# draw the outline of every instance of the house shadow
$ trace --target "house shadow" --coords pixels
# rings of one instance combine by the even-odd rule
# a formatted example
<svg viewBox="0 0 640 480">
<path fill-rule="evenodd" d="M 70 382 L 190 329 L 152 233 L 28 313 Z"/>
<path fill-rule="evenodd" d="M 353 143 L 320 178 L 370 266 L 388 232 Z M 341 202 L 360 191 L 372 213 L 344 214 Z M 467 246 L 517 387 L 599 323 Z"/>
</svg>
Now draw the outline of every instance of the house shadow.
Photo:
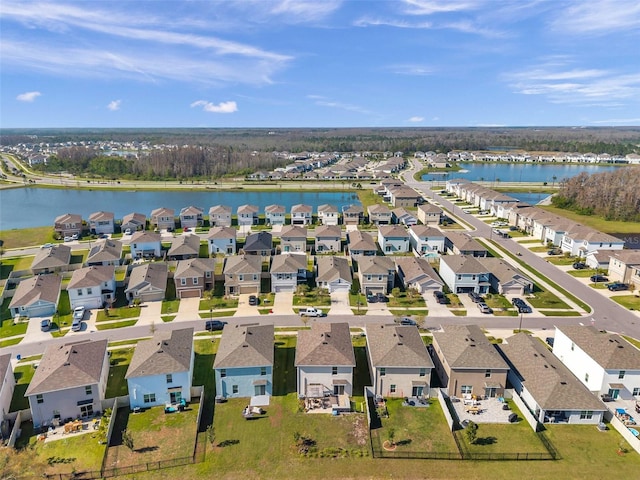
<svg viewBox="0 0 640 480">
<path fill-rule="evenodd" d="M 118 446 L 123 445 L 122 431 L 124 431 L 128 424 L 128 419 L 130 412 L 130 408 L 118 408 L 114 421 L 115 422 L 109 443 L 108 447 Z"/>
<path fill-rule="evenodd" d="M 273 396 L 284 396 L 290 393 L 294 393 L 297 391 L 296 378 L 296 369 L 294 365 L 295 361 L 295 347 L 285 347 L 286 342 L 276 342 L 273 377 Z"/>
</svg>

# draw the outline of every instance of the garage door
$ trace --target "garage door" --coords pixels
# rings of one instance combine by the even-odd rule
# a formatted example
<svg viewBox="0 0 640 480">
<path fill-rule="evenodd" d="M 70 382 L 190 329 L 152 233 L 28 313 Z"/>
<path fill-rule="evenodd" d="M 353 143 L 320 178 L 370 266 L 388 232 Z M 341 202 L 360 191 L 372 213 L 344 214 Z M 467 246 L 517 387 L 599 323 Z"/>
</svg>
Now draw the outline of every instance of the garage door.
<svg viewBox="0 0 640 480">
<path fill-rule="evenodd" d="M 515 286 L 511 286 L 503 287 L 502 292 L 503 295 L 522 295 L 523 291 L 522 286 L 518 285 L 513 285 Z"/>
<path fill-rule="evenodd" d="M 239 289 L 239 293 L 242 294 L 246 294 L 257 293 L 257 288 L 253 286 L 240 286 Z"/>
<path fill-rule="evenodd" d="M 334 292 L 347 292 L 349 291 L 351 286 L 350 285 L 345 283 L 340 283 L 342 284 L 332 284 L 331 287 L 331 291 Z"/>
<path fill-rule="evenodd" d="M 202 295 L 201 294 L 199 289 L 193 289 L 189 290 L 180 290 L 179 294 L 180 298 L 198 298 Z"/>
<path fill-rule="evenodd" d="M 294 288 L 290 286 L 276 286 L 275 289 L 275 293 L 285 292 L 289 293 L 293 293 L 294 292 Z"/>
</svg>

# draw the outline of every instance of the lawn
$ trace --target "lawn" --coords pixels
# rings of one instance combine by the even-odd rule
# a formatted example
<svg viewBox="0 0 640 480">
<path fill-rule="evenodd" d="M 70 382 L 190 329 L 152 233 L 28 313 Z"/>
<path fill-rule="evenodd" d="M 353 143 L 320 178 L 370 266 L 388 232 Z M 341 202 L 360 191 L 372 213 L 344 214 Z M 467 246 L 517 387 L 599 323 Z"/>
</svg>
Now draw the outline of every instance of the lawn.
<svg viewBox="0 0 640 480">
<path fill-rule="evenodd" d="M 570 307 L 565 302 L 560 299 L 554 294 L 548 291 L 536 291 L 532 297 L 530 296 L 526 298 L 526 301 L 530 303 L 534 308 L 549 309 L 569 309 Z"/>
<path fill-rule="evenodd" d="M 539 310 L 540 313 L 545 316 L 558 317 L 563 317 L 580 316 L 582 315 L 578 312 L 571 310 Z"/>
<path fill-rule="evenodd" d="M 106 330 L 127 327 L 132 326 L 137 323 L 137 319 L 129 320 L 115 321 L 111 323 L 106 323 L 96 324 L 96 330 Z"/>
<path fill-rule="evenodd" d="M 640 296 L 636 295 L 615 295 L 610 297 L 614 301 L 624 307 L 630 310 L 640 310 Z"/>
<path fill-rule="evenodd" d="M 230 297 L 226 299 L 221 296 L 217 297 L 213 297 L 210 299 L 204 299 L 200 301 L 199 306 L 199 310 L 219 309 L 232 308 L 237 308 L 238 304 L 238 298 Z"/>
<path fill-rule="evenodd" d="M 547 258 L 548 262 L 554 265 L 559 266 L 566 266 L 571 265 L 577 261 L 578 260 L 574 257 L 566 256 L 560 255 L 562 256 L 550 256 Z"/>
<path fill-rule="evenodd" d="M 562 209 L 548 205 L 540 205 L 539 207 L 545 210 L 574 221 L 583 225 L 588 226 L 605 233 L 638 233 L 637 223 L 633 222 L 617 221 L 609 221 L 595 215 L 582 215 L 568 210 Z"/>
<path fill-rule="evenodd" d="M 411 308 L 412 307 L 427 307 L 424 299 L 421 295 L 417 294 L 413 295 L 409 295 L 405 292 L 402 292 L 397 295 L 393 295 L 389 296 L 389 308 L 396 307 L 396 308 L 401 307 Z"/>
<path fill-rule="evenodd" d="M 294 294 L 292 305 L 295 306 L 320 306 L 318 307 L 327 306 L 327 307 L 331 306 L 331 298 L 329 294 L 319 294 L 313 290 L 303 295 Z"/>
<path fill-rule="evenodd" d="M 110 350 L 110 362 L 109 375 L 105 397 L 108 398 L 112 398 L 118 396 L 123 396 L 128 394 L 127 382 L 125 376 L 134 352 L 134 348 L 124 348 L 126 349 Z"/>
<path fill-rule="evenodd" d="M 0 237 L 4 242 L 4 248 L 7 249 L 41 245 L 47 243 L 59 243 L 54 238 L 54 232 L 51 226 L 6 230 L 0 231 Z"/>
<path fill-rule="evenodd" d="M 13 394 L 9 411 L 11 412 L 25 409 L 29 409 L 29 404 L 28 400 L 24 395 L 29 384 L 35 372 L 35 369 L 31 363 L 27 365 L 19 365 L 14 368 L 14 378 L 16 379 L 16 383 Z"/>
<path fill-rule="evenodd" d="M 8 308 L 8 305 L 12 299 L 8 298 L 3 301 L 1 308 L 3 313 L 0 319 L 0 338 L 5 338 L 18 335 L 25 335 L 28 325 L 28 320 L 20 321 L 15 325 Z"/>
<path fill-rule="evenodd" d="M 179 309 L 180 300 L 179 299 L 176 299 L 172 300 L 166 300 L 162 301 L 161 312 L 161 314 L 166 314 L 177 313 Z"/>
<path fill-rule="evenodd" d="M 469 444 L 462 429 L 455 432 L 462 448 L 472 454 L 523 453 L 529 453 L 544 454 L 548 452 L 526 421 L 522 420 L 513 424 L 478 424 L 477 439 L 474 444 Z"/>
<path fill-rule="evenodd" d="M 111 308 L 107 311 L 103 310 L 98 310 L 97 315 L 96 322 L 101 322 L 134 318 L 140 317 L 141 307 L 137 306 L 138 307 L 123 307 Z"/>
<path fill-rule="evenodd" d="M 21 257 L 4 258 L 0 266 L 0 279 L 4 280 L 8 278 L 11 272 L 16 271 L 29 270 L 33 261 L 35 257 L 33 256 L 25 256 Z"/>
</svg>

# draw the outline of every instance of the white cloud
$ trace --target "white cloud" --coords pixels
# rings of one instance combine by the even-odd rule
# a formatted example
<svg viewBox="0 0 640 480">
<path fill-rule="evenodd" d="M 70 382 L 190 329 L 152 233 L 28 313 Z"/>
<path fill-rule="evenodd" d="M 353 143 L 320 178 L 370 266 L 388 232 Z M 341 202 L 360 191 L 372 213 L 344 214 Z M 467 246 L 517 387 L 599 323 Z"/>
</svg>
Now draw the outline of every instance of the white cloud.
<svg viewBox="0 0 640 480">
<path fill-rule="evenodd" d="M 580 0 L 572 3 L 563 11 L 558 13 L 552 23 L 554 29 L 563 33 L 584 34 L 617 34 L 626 30 L 637 30 L 640 26 L 640 3 L 635 0 L 609 0 L 587 1 Z"/>
<path fill-rule="evenodd" d="M 434 68 L 428 65 L 412 64 L 401 64 L 397 65 L 392 65 L 386 68 L 388 70 L 396 74 L 418 76 L 426 76 L 434 74 Z"/>
<path fill-rule="evenodd" d="M 416 123 L 422 122 L 424 121 L 424 117 L 420 116 L 413 116 L 408 119 L 409 122 Z"/>
<path fill-rule="evenodd" d="M 203 100 L 199 100 L 194 102 L 189 105 L 193 108 L 202 106 L 203 111 L 213 113 L 232 113 L 238 110 L 236 102 L 232 101 L 222 102 L 217 105 L 207 101 Z"/>
<path fill-rule="evenodd" d="M 119 110 L 122 102 L 121 100 L 112 100 L 107 106 L 108 110 L 112 111 L 116 111 Z"/>
<path fill-rule="evenodd" d="M 594 124 L 613 124 L 632 125 L 636 125 L 640 124 L 640 117 L 636 118 L 618 119 L 612 119 L 592 121 L 589 123 Z"/>
<path fill-rule="evenodd" d="M 334 1 L 325 0 L 321 1 L 313 0 L 303 1 L 305 0 L 281 0 L 273 4 L 266 2 L 270 7 L 270 13 L 274 15 L 291 15 L 290 19 L 296 21 L 296 23 L 322 19 L 334 12 L 341 6 L 342 2 L 333 0 Z M 262 0 L 256 3 L 265 4 Z"/>
<path fill-rule="evenodd" d="M 30 91 L 32 92 L 27 92 L 17 95 L 16 99 L 19 101 L 26 102 L 34 102 L 37 97 L 41 96 L 41 92 L 37 91 Z"/>
<path fill-rule="evenodd" d="M 482 6 L 482 2 L 477 0 L 473 1 L 436 0 L 404 0 L 404 9 L 407 14 L 416 15 L 429 15 L 443 13 L 457 12 L 476 9 Z"/>
</svg>

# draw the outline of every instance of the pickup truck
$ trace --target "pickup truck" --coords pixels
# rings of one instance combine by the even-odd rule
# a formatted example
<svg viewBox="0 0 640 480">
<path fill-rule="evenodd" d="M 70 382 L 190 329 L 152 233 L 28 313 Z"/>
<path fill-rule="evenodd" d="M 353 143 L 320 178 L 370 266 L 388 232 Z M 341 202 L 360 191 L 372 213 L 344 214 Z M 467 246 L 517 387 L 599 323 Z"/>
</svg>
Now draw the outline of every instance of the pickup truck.
<svg viewBox="0 0 640 480">
<path fill-rule="evenodd" d="M 299 313 L 301 316 L 316 317 L 320 317 L 324 316 L 324 315 L 323 311 L 314 307 L 309 307 L 301 309 L 300 309 Z"/>
</svg>

